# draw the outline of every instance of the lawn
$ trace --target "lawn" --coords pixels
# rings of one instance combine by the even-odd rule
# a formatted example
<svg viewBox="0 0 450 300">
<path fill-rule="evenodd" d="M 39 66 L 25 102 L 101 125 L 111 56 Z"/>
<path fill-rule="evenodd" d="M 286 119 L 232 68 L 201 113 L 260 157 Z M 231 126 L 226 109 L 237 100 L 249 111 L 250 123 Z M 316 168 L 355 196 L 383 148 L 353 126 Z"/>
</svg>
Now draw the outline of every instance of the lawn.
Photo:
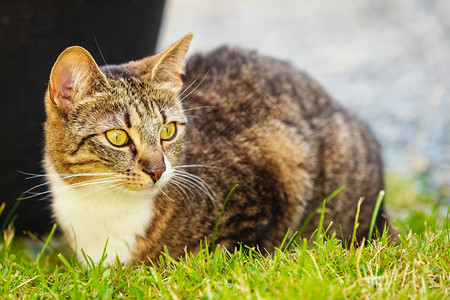
<svg viewBox="0 0 450 300">
<path fill-rule="evenodd" d="M 315 235 L 307 239 L 285 241 L 276 252 L 264 257 L 258 249 L 243 247 L 232 253 L 221 251 L 220 246 L 212 247 L 207 245 L 197 254 L 186 253 L 180 260 L 172 260 L 166 252 L 151 266 L 122 266 L 119 262 L 114 266 L 91 265 L 87 267 L 82 266 L 72 259 L 72 254 L 55 234 L 43 240 L 36 238 L 14 238 L 14 230 L 10 227 L 4 230 L 1 244 L 0 267 L 1 276 L 0 287 L 0 298 L 39 298 L 104 299 L 126 297 L 134 298 L 179 299 L 217 298 L 274 299 L 440 299 L 450 298 L 450 231 L 448 186 L 430 186 L 425 178 L 406 178 L 390 174 L 387 179 L 385 204 L 400 235 L 397 243 L 391 243 L 389 237 L 384 233 L 377 239 L 362 245 L 351 244 L 344 248 L 340 240 L 320 234 L 323 230 L 319 228 Z"/>
</svg>

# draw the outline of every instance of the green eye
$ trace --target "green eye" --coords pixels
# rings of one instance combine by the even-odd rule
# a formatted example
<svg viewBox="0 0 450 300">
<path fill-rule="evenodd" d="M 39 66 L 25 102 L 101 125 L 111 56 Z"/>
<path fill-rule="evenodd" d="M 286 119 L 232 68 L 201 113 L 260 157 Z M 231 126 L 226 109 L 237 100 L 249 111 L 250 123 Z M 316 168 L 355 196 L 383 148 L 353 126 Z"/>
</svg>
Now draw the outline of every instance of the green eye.
<svg viewBox="0 0 450 300">
<path fill-rule="evenodd" d="M 115 129 L 106 132 L 106 136 L 109 142 L 113 145 L 119 147 L 125 145 L 128 141 L 128 137 L 127 133 L 123 130 L 119 129 Z"/>
<path fill-rule="evenodd" d="M 173 122 L 166 124 L 162 129 L 160 135 L 161 140 L 165 141 L 169 141 L 173 139 L 176 135 L 177 130 L 176 125 L 174 122 Z"/>
</svg>

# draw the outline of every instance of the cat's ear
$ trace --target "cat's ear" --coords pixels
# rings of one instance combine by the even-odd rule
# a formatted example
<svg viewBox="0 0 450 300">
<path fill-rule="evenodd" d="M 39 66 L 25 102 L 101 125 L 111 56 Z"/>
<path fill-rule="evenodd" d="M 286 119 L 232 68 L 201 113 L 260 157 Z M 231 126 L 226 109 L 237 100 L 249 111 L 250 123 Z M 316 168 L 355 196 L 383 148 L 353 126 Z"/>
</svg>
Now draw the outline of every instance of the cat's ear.
<svg viewBox="0 0 450 300">
<path fill-rule="evenodd" d="M 149 58 L 142 60 L 143 63 L 147 65 L 146 74 L 142 77 L 146 80 L 149 80 L 153 82 L 159 83 L 177 91 L 181 89 L 182 85 L 182 81 L 181 77 L 184 72 L 185 62 L 186 55 L 193 37 L 193 33 L 189 33 L 171 46 L 157 54 Z"/>
<path fill-rule="evenodd" d="M 54 65 L 51 71 L 49 86 L 48 85 L 50 99 L 53 104 L 61 108 L 67 115 L 76 101 L 95 92 L 99 87 L 107 85 L 107 81 L 105 76 L 101 71 L 93 58 L 88 51 L 81 47 L 77 46 L 73 46 L 68 48 L 61 53 Z"/>
</svg>

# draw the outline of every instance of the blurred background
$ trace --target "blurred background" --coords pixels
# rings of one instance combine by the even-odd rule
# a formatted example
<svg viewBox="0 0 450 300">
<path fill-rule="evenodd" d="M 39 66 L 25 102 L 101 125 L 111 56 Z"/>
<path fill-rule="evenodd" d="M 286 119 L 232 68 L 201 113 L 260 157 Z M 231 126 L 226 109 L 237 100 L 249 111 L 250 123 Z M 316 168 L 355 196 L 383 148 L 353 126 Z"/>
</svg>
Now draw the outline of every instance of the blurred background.
<svg viewBox="0 0 450 300">
<path fill-rule="evenodd" d="M 306 72 L 313 77 L 337 100 L 369 124 L 383 146 L 384 158 L 387 169 L 405 173 L 418 172 L 430 172 L 435 181 L 450 184 L 450 0 L 375 0 L 365 1 L 353 0 L 339 1 L 317 0 L 232 0 L 222 1 L 200 0 L 167 0 L 157 47 L 161 49 L 169 45 L 188 32 L 195 34 L 190 53 L 209 50 L 224 44 L 257 50 L 260 53 L 291 62 L 293 66 Z"/>
<path fill-rule="evenodd" d="M 400 174 L 425 174 L 433 184 L 450 186 L 450 0 L 378 0 L 362 1 L 354 0 L 338 1 L 316 0 L 153 0 L 113 1 L 53 0 L 31 1 L 2 0 L 0 4 L 0 83 L 2 116 L 0 122 L 2 130 L 0 202 L 6 202 L 7 208 L 1 215 L 0 226 L 4 227 L 15 214 L 8 215 L 8 210 L 15 205 L 17 197 L 29 188 L 40 183 L 39 179 L 26 180 L 27 176 L 17 171 L 42 174 L 40 164 L 42 143 L 43 97 L 52 65 L 61 51 L 66 47 L 77 44 L 88 49 L 99 64 L 103 64 L 100 48 L 106 61 L 111 64 L 124 62 L 149 55 L 170 45 L 189 32 L 196 34 L 189 53 L 209 50 L 225 44 L 249 49 L 290 62 L 295 67 L 305 71 L 319 82 L 334 98 L 369 124 L 382 145 L 386 169 Z M 42 231 L 49 227 L 48 201 L 29 199 L 22 201 L 15 213 L 18 217 L 15 221 L 19 233 L 23 230 Z"/>
</svg>

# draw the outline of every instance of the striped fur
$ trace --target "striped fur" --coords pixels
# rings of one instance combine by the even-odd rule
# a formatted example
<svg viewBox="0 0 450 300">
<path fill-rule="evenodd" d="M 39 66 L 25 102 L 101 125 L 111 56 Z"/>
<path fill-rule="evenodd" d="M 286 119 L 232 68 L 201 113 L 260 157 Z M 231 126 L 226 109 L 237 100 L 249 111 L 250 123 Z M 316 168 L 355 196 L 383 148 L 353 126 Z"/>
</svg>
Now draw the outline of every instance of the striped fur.
<svg viewBox="0 0 450 300">
<path fill-rule="evenodd" d="M 173 257 L 181 256 L 186 249 L 196 251 L 204 238 L 211 240 L 223 201 L 235 184 L 239 184 L 226 206 L 218 231 L 217 242 L 231 250 L 240 242 L 271 251 L 279 245 L 288 230 L 292 233 L 300 227 L 306 216 L 319 206 L 324 198 L 341 186 L 347 187 L 329 203 L 325 217 L 326 225 L 331 224 L 331 231 L 345 239 L 351 236 L 358 199 L 365 197 L 360 213 L 358 238 L 366 237 L 377 194 L 383 188 L 382 169 L 379 146 L 365 125 L 329 97 L 318 84 L 303 73 L 282 62 L 237 49 L 221 48 L 210 53 L 192 57 L 186 64 L 186 75 L 183 76 L 185 57 L 192 35 L 188 35 L 172 46 L 154 56 L 122 65 L 98 67 L 88 52 L 81 48 L 70 48 L 61 54 L 53 68 L 49 90 L 46 95 L 47 120 L 45 125 L 46 143 L 44 163 L 52 190 L 54 215 L 74 249 L 82 249 L 95 260 L 99 261 L 106 239 L 109 264 L 118 256 L 122 262 L 128 263 L 156 258 L 166 246 Z M 112 129 L 124 129 L 132 141 L 124 147 L 115 147 L 106 140 L 105 132 Z M 160 140 L 161 127 L 171 122 L 177 123 L 177 135 L 172 141 Z M 157 162 L 167 168 L 156 183 L 145 170 Z M 303 234 L 309 237 L 319 222 L 315 217 Z M 385 222 L 380 212 L 377 222 L 380 229 Z"/>
</svg>

